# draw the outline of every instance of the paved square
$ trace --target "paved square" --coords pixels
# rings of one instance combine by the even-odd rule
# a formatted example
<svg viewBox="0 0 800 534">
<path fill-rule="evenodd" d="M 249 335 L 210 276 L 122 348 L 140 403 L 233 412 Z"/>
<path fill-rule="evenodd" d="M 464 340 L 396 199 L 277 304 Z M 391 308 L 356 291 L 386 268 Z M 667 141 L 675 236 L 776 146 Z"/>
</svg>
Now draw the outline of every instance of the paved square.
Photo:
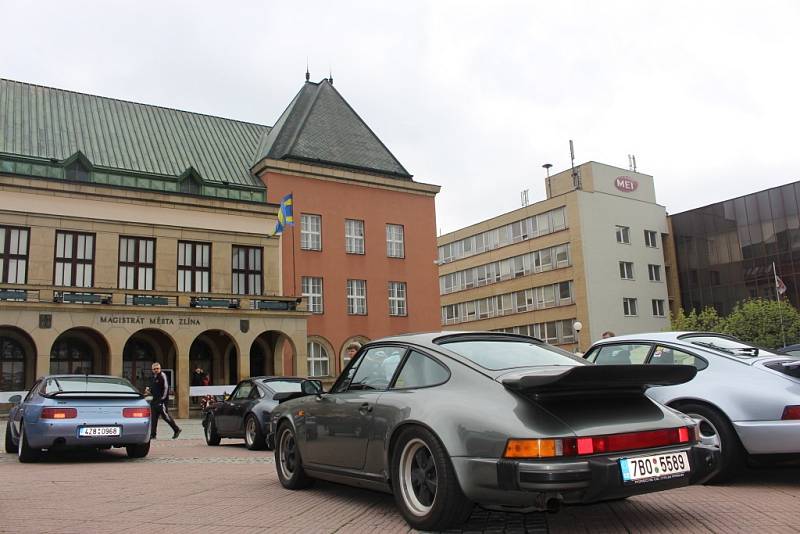
<svg viewBox="0 0 800 534">
<path fill-rule="evenodd" d="M 385 533 L 410 532 L 389 495 L 320 482 L 308 491 L 288 492 L 278 483 L 271 451 L 249 451 L 238 441 L 225 439 L 220 447 L 206 447 L 198 420 L 178 421 L 185 429 L 178 440 L 160 439 L 154 442 L 148 458 L 130 461 L 121 449 L 96 453 L 63 453 L 36 464 L 19 464 L 15 455 L 0 455 L 0 533 L 170 532 Z M 477 509 L 462 532 L 521 532 L 586 533 L 667 532 L 728 533 L 733 532 L 800 533 L 800 467 L 793 467 L 750 469 L 737 482 L 724 486 L 699 486 L 648 495 L 614 503 L 563 508 L 558 514 L 505 514 Z"/>
</svg>

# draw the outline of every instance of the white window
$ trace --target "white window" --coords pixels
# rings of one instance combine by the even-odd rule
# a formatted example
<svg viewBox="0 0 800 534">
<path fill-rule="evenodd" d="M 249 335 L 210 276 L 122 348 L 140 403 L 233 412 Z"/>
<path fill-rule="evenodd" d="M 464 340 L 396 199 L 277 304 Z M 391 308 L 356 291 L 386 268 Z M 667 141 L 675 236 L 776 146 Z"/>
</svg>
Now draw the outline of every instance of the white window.
<svg viewBox="0 0 800 534">
<path fill-rule="evenodd" d="M 307 298 L 308 306 L 308 311 L 318 314 L 323 313 L 323 279 L 320 277 L 309 277 L 303 276 L 301 280 L 302 290 L 302 295 Z"/>
<path fill-rule="evenodd" d="M 155 258 L 155 240 L 150 238 L 126 237 L 120 237 L 119 244 L 119 264 L 118 281 L 120 289 L 129 289 L 152 290 L 154 286 Z"/>
<path fill-rule="evenodd" d="M 652 307 L 653 315 L 657 317 L 665 317 L 664 304 L 664 300 L 660 299 L 652 299 Z"/>
<path fill-rule="evenodd" d="M 653 248 L 657 248 L 657 232 L 649 230 L 645 230 L 644 232 L 645 242 L 645 246 Z"/>
<path fill-rule="evenodd" d="M 351 315 L 367 315 L 366 280 L 347 280 L 347 312 Z"/>
<path fill-rule="evenodd" d="M 406 282 L 394 282 L 390 281 L 388 284 L 389 298 L 389 303 L 390 315 L 395 316 L 407 316 L 406 295 Z"/>
<path fill-rule="evenodd" d="M 628 262 L 620 261 L 619 266 L 620 278 L 628 280 L 634 280 L 633 267 L 633 262 Z"/>
<path fill-rule="evenodd" d="M 28 257 L 28 244 L 29 230 L 25 228 L 0 227 L 0 283 L 21 284 L 25 284 L 26 280 Z"/>
<path fill-rule="evenodd" d="M 329 368 L 329 357 L 326 350 L 321 344 L 311 341 L 313 342 L 308 342 L 308 376 L 313 377 L 324 377 L 330 375 Z"/>
<path fill-rule="evenodd" d="M 321 250 L 321 215 L 305 214 L 301 214 L 301 249 L 306 250 Z"/>
<path fill-rule="evenodd" d="M 623 311 L 625 316 L 637 316 L 637 298 L 629 298 L 625 297 L 627 298 L 623 298 Z"/>
<path fill-rule="evenodd" d="M 360 220 L 345 219 L 345 224 L 346 252 L 353 254 L 365 254 L 364 237 L 364 221 Z"/>
<path fill-rule="evenodd" d="M 388 257 L 399 258 L 404 258 L 404 228 L 402 225 L 390 224 L 386 224 L 387 255 Z"/>
<path fill-rule="evenodd" d="M 626 226 L 616 226 L 616 238 L 618 243 L 630 244 L 630 228 Z"/>
<path fill-rule="evenodd" d="M 661 276 L 660 265 L 648 264 L 648 269 L 649 281 L 661 282 Z"/>
</svg>

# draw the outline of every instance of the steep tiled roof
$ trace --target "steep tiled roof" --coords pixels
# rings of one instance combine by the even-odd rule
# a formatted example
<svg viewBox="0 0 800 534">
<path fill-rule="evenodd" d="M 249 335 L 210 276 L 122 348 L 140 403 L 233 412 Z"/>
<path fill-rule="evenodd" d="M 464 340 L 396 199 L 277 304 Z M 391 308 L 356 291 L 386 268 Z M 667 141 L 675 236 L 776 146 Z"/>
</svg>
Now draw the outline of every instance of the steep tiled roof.
<svg viewBox="0 0 800 534">
<path fill-rule="evenodd" d="M 349 105 L 327 79 L 318 83 L 306 82 L 271 130 L 263 135 L 258 151 L 257 162 L 265 158 L 284 160 L 295 160 L 349 168 L 409 179 L 411 175 L 407 171 Z"/>
<path fill-rule="evenodd" d="M 179 178 L 191 169 L 206 182 L 263 188 L 263 184 L 249 172 L 260 140 L 271 129 L 266 126 L 188 112 L 0 79 L 0 154 L 52 161 L 63 161 L 80 151 L 94 167 Z"/>
</svg>

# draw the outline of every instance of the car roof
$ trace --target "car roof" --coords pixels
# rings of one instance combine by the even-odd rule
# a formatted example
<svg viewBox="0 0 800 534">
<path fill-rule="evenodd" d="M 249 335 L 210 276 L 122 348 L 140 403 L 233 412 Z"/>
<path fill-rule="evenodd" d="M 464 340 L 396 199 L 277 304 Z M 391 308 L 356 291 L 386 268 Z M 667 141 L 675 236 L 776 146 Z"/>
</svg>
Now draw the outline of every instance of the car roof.
<svg viewBox="0 0 800 534">
<path fill-rule="evenodd" d="M 118 376 L 112 375 L 90 374 L 51 374 L 49 375 L 43 375 L 38 379 L 59 378 L 104 378 L 123 379 L 127 380 L 126 378 Z"/>
</svg>

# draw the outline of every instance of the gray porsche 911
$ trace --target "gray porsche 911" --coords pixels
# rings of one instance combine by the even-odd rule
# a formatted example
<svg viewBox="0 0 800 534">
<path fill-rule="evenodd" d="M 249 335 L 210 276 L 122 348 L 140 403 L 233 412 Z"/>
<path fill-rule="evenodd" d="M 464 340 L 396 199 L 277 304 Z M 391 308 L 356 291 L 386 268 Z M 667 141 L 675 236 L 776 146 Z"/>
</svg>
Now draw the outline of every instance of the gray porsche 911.
<svg viewBox="0 0 800 534">
<path fill-rule="evenodd" d="M 286 489 L 301 489 L 320 479 L 391 492 L 409 525 L 422 530 L 444 530 L 465 520 L 476 503 L 486 508 L 516 511 L 556 510 L 560 503 L 584 503 L 615 499 L 703 482 L 713 475 L 720 453 L 698 442 L 697 426 L 691 418 L 648 399 L 643 393 L 648 386 L 684 383 L 696 375 L 694 366 L 596 366 L 534 338 L 509 334 L 447 332 L 391 337 L 366 344 L 352 360 L 327 394 L 316 381 L 303 381 L 302 392 L 275 395 L 282 402 L 272 413 L 270 431 L 274 440 L 277 475 Z"/>
</svg>

